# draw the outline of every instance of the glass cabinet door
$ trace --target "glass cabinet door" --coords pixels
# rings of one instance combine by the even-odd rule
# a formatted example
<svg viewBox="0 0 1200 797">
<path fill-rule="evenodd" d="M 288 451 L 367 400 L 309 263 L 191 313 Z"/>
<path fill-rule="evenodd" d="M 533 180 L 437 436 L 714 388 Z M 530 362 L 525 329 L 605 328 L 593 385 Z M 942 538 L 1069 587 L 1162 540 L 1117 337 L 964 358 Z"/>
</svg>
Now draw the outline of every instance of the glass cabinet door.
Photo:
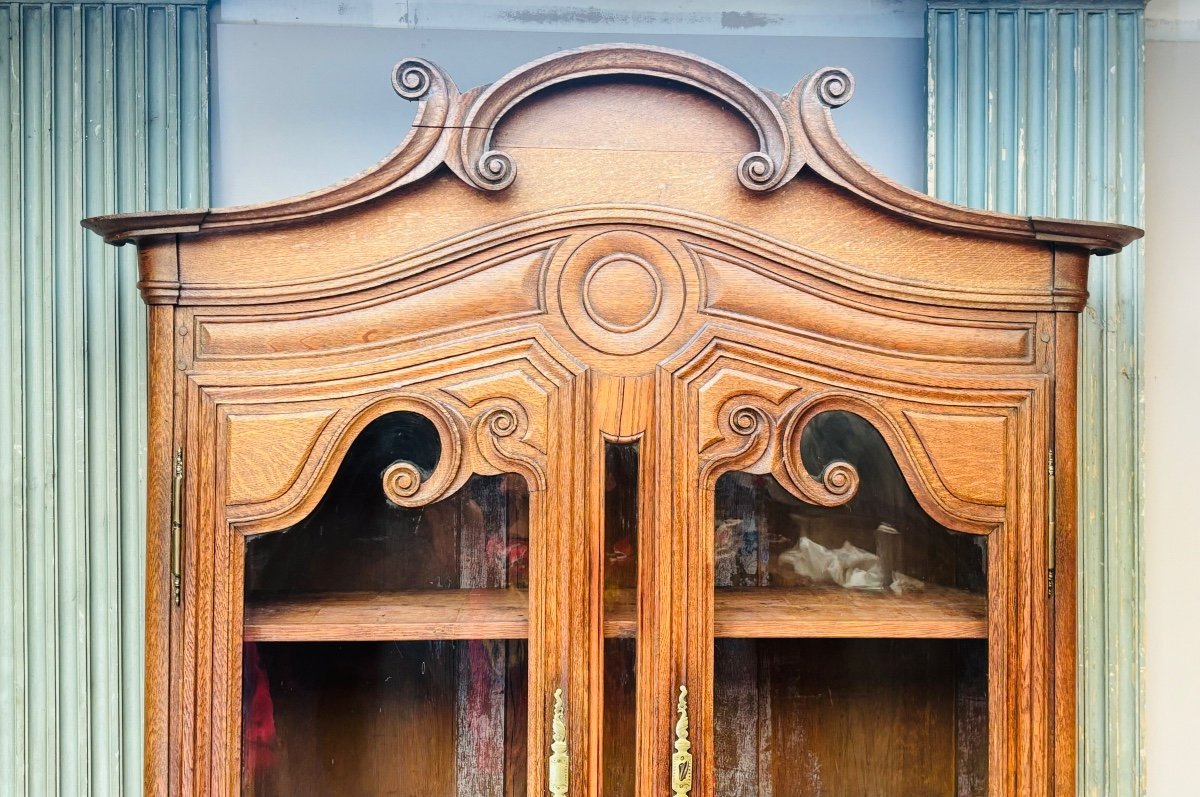
<svg viewBox="0 0 1200 797">
<path fill-rule="evenodd" d="M 635 797 L 635 732 L 637 716 L 637 592 L 639 576 L 638 542 L 641 453 L 639 442 L 609 443 L 604 445 L 603 562 L 603 608 L 604 612 L 602 790 L 603 797 Z"/>
<path fill-rule="evenodd" d="M 319 504 L 308 517 L 286 530 L 252 537 L 246 543 L 241 779 L 245 795 L 379 795 L 467 797 L 511 797 L 527 793 L 528 489 L 517 475 L 474 476 L 456 493 L 423 507 L 403 508 L 388 501 L 381 477 L 398 460 L 429 474 L 439 460 L 441 446 L 433 425 L 416 413 L 396 412 L 377 418 L 356 438 Z"/>
<path fill-rule="evenodd" d="M 842 459 L 857 467 L 861 481 L 856 497 L 841 507 L 823 508 L 801 502 L 771 476 L 729 471 L 718 478 L 715 491 L 715 568 L 714 715 L 715 793 L 721 797 L 979 797 L 987 794 L 988 728 L 987 537 L 950 531 L 934 522 L 917 504 L 882 436 L 860 416 L 835 410 L 814 417 L 801 439 L 803 463 L 816 476 L 831 462 Z"/>
</svg>

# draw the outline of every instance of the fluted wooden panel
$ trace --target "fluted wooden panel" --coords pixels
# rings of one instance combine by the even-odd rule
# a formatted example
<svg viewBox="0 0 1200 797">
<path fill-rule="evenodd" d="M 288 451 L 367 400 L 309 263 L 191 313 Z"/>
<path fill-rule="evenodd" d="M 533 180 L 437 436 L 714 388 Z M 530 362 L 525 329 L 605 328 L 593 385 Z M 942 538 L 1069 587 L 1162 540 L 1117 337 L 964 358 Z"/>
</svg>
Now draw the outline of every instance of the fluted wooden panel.
<svg viewBox="0 0 1200 797">
<path fill-rule="evenodd" d="M 145 406 L 145 313 L 135 289 L 135 254 L 131 248 L 113 249 L 79 228 L 80 217 L 108 212 L 207 204 L 207 9 L 203 3 L 0 2 L 0 648 L 0 795 L 132 795 L 141 793 Z"/>
<path fill-rule="evenodd" d="M 929 2 L 929 189 L 952 201 L 1001 211 L 1117 221 L 1143 226 L 1142 128 L 1143 10 L 1142 2 L 942 2 Z M 1142 403 L 1142 247 L 1139 241 L 1119 256 L 1096 259 L 1092 265 L 1089 304 L 1081 320 L 1079 404 L 1080 664 L 1078 793 L 1087 797 L 1133 797 L 1144 793 L 1142 738 Z"/>
</svg>

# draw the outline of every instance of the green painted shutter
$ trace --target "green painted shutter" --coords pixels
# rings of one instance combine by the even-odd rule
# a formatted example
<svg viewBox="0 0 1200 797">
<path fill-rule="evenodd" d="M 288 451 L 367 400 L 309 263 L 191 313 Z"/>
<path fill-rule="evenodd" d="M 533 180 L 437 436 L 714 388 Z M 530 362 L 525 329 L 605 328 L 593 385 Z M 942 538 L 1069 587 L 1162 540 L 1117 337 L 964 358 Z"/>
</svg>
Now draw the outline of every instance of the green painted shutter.
<svg viewBox="0 0 1200 797">
<path fill-rule="evenodd" d="M 1008 212 L 1105 220 L 1143 226 L 1142 82 L 1143 78 L 1143 4 L 1139 2 L 931 2 L 928 14 L 929 60 L 929 188 L 936 195 L 960 203 Z M 1120 255 L 1093 260 L 1089 288 L 1091 297 L 1081 320 L 1079 415 L 1080 507 L 1079 794 L 1088 797 L 1135 797 L 1144 793 L 1142 741 L 1142 379 L 1142 247 L 1139 241 Z"/>
<path fill-rule="evenodd" d="M 208 204 L 208 12 L 204 3 L 0 2 L 0 399 L 0 795 L 132 795 L 141 793 L 145 436 L 145 311 L 136 292 L 136 256 L 132 248 L 113 249 L 79 227 L 80 217 L 102 213 Z"/>
</svg>

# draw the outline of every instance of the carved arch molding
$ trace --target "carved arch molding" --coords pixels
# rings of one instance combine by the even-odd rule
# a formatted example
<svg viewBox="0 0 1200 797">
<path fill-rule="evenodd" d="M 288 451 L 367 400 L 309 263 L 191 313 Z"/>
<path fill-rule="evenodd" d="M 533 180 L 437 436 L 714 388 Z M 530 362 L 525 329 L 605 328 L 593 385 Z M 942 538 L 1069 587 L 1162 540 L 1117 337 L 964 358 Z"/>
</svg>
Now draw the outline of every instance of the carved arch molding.
<svg viewBox="0 0 1200 797">
<path fill-rule="evenodd" d="M 453 241 L 346 279 L 337 292 L 312 288 L 311 308 L 302 313 L 198 313 L 192 320 L 197 394 L 222 420 L 226 516 L 247 534 L 287 528 L 314 508 L 360 430 L 386 412 L 420 413 L 438 430 L 443 456 L 431 473 L 400 459 L 381 476 L 384 494 L 398 506 L 426 505 L 459 489 L 472 474 L 520 473 L 534 493 L 546 488 L 552 436 L 569 442 L 572 412 L 584 402 L 586 375 L 597 373 L 635 379 L 657 376 L 672 406 L 659 410 L 688 417 L 685 450 L 700 452 L 693 470 L 705 490 L 727 469 L 771 473 L 800 500 L 831 507 L 853 499 L 860 480 L 853 463 L 833 462 L 813 476 L 800 457 L 800 441 L 809 422 L 823 411 L 843 410 L 858 414 L 880 431 L 924 510 L 945 526 L 984 534 L 1002 525 L 1010 495 L 1008 452 L 1019 431 L 1013 422 L 1042 380 L 1012 375 L 985 392 L 912 369 L 913 360 L 929 359 L 931 367 L 1022 366 L 1032 361 L 1039 322 L 1033 313 L 997 322 L 968 295 L 950 320 L 913 308 L 910 286 L 866 277 L 810 252 L 701 218 L 652 209 L 605 207 L 510 223 L 465 245 Z M 470 307 L 469 319 L 439 324 L 432 310 L 445 306 Z M 255 387 L 240 387 L 237 366 L 253 368 Z M 893 381 L 900 360 L 912 383 Z M 286 365 L 305 362 L 304 383 Z"/>
<path fill-rule="evenodd" d="M 442 457 L 431 471 L 400 458 L 381 474 L 381 488 L 391 502 L 404 506 L 426 505 L 456 491 L 473 474 L 520 473 L 534 494 L 567 475 L 571 459 L 584 445 L 573 439 L 575 416 L 585 401 L 589 369 L 539 325 L 472 336 L 465 352 L 462 343 L 438 345 L 421 353 L 422 359 L 384 360 L 378 368 L 306 384 L 307 397 L 303 402 L 277 398 L 273 388 L 246 388 L 202 379 L 194 387 L 223 432 L 226 518 L 245 534 L 281 530 L 304 518 L 326 490 L 351 444 L 368 423 L 388 412 L 412 412 L 430 420 L 440 437 Z M 697 474 L 700 490 L 710 490 L 723 471 L 771 472 L 797 498 L 817 505 L 836 506 L 853 499 L 861 480 L 852 462 L 832 461 L 820 473 L 811 473 L 800 452 L 805 428 L 821 412 L 844 410 L 859 415 L 881 432 L 917 500 L 938 523 L 972 533 L 990 533 L 1004 523 L 1017 487 L 1009 481 L 1008 451 L 1031 437 L 1030 405 L 1045 379 L 1014 377 L 986 391 L 966 387 L 917 387 L 812 364 L 813 352 L 788 346 L 788 339 L 722 322 L 707 325 L 657 368 L 660 401 L 680 420 L 674 430 L 684 470 Z M 277 387 L 280 398 L 295 388 L 294 382 Z"/>
</svg>

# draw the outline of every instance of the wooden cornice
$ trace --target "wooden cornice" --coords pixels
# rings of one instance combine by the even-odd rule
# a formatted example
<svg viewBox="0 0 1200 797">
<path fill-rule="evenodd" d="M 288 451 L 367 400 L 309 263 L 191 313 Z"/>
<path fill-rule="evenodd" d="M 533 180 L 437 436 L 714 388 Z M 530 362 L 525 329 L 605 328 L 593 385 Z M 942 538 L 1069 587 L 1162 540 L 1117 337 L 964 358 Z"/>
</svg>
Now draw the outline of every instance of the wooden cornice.
<svg viewBox="0 0 1200 797">
<path fill-rule="evenodd" d="M 805 77 L 785 97 L 758 89 L 731 71 L 691 54 L 646 45 L 606 44 L 564 51 L 522 66 L 490 85 L 462 93 L 439 67 L 418 57 L 402 60 L 393 71 L 393 85 L 400 97 L 420 103 L 409 136 L 380 163 L 347 180 L 302 196 L 241 207 L 107 215 L 84 219 L 83 225 L 114 245 L 160 235 L 265 227 L 345 210 L 427 177 L 444 164 L 471 186 L 488 191 L 502 191 L 519 178 L 517 163 L 506 153 L 493 147 L 493 134 L 503 118 L 526 99 L 551 86 L 589 78 L 628 76 L 650 77 L 690 87 L 734 108 L 756 132 L 759 148 L 744 155 L 737 168 L 739 182 L 747 191 L 768 192 L 791 180 L 804 166 L 886 211 L 935 228 L 1002 239 L 1040 241 L 1080 247 L 1098 255 L 1116 252 L 1142 235 L 1142 230 L 1118 224 L 1046 219 L 981 211 L 950 204 L 892 182 L 856 157 L 837 134 L 830 111 L 849 101 L 855 81 L 847 70 L 829 66 Z"/>
</svg>

